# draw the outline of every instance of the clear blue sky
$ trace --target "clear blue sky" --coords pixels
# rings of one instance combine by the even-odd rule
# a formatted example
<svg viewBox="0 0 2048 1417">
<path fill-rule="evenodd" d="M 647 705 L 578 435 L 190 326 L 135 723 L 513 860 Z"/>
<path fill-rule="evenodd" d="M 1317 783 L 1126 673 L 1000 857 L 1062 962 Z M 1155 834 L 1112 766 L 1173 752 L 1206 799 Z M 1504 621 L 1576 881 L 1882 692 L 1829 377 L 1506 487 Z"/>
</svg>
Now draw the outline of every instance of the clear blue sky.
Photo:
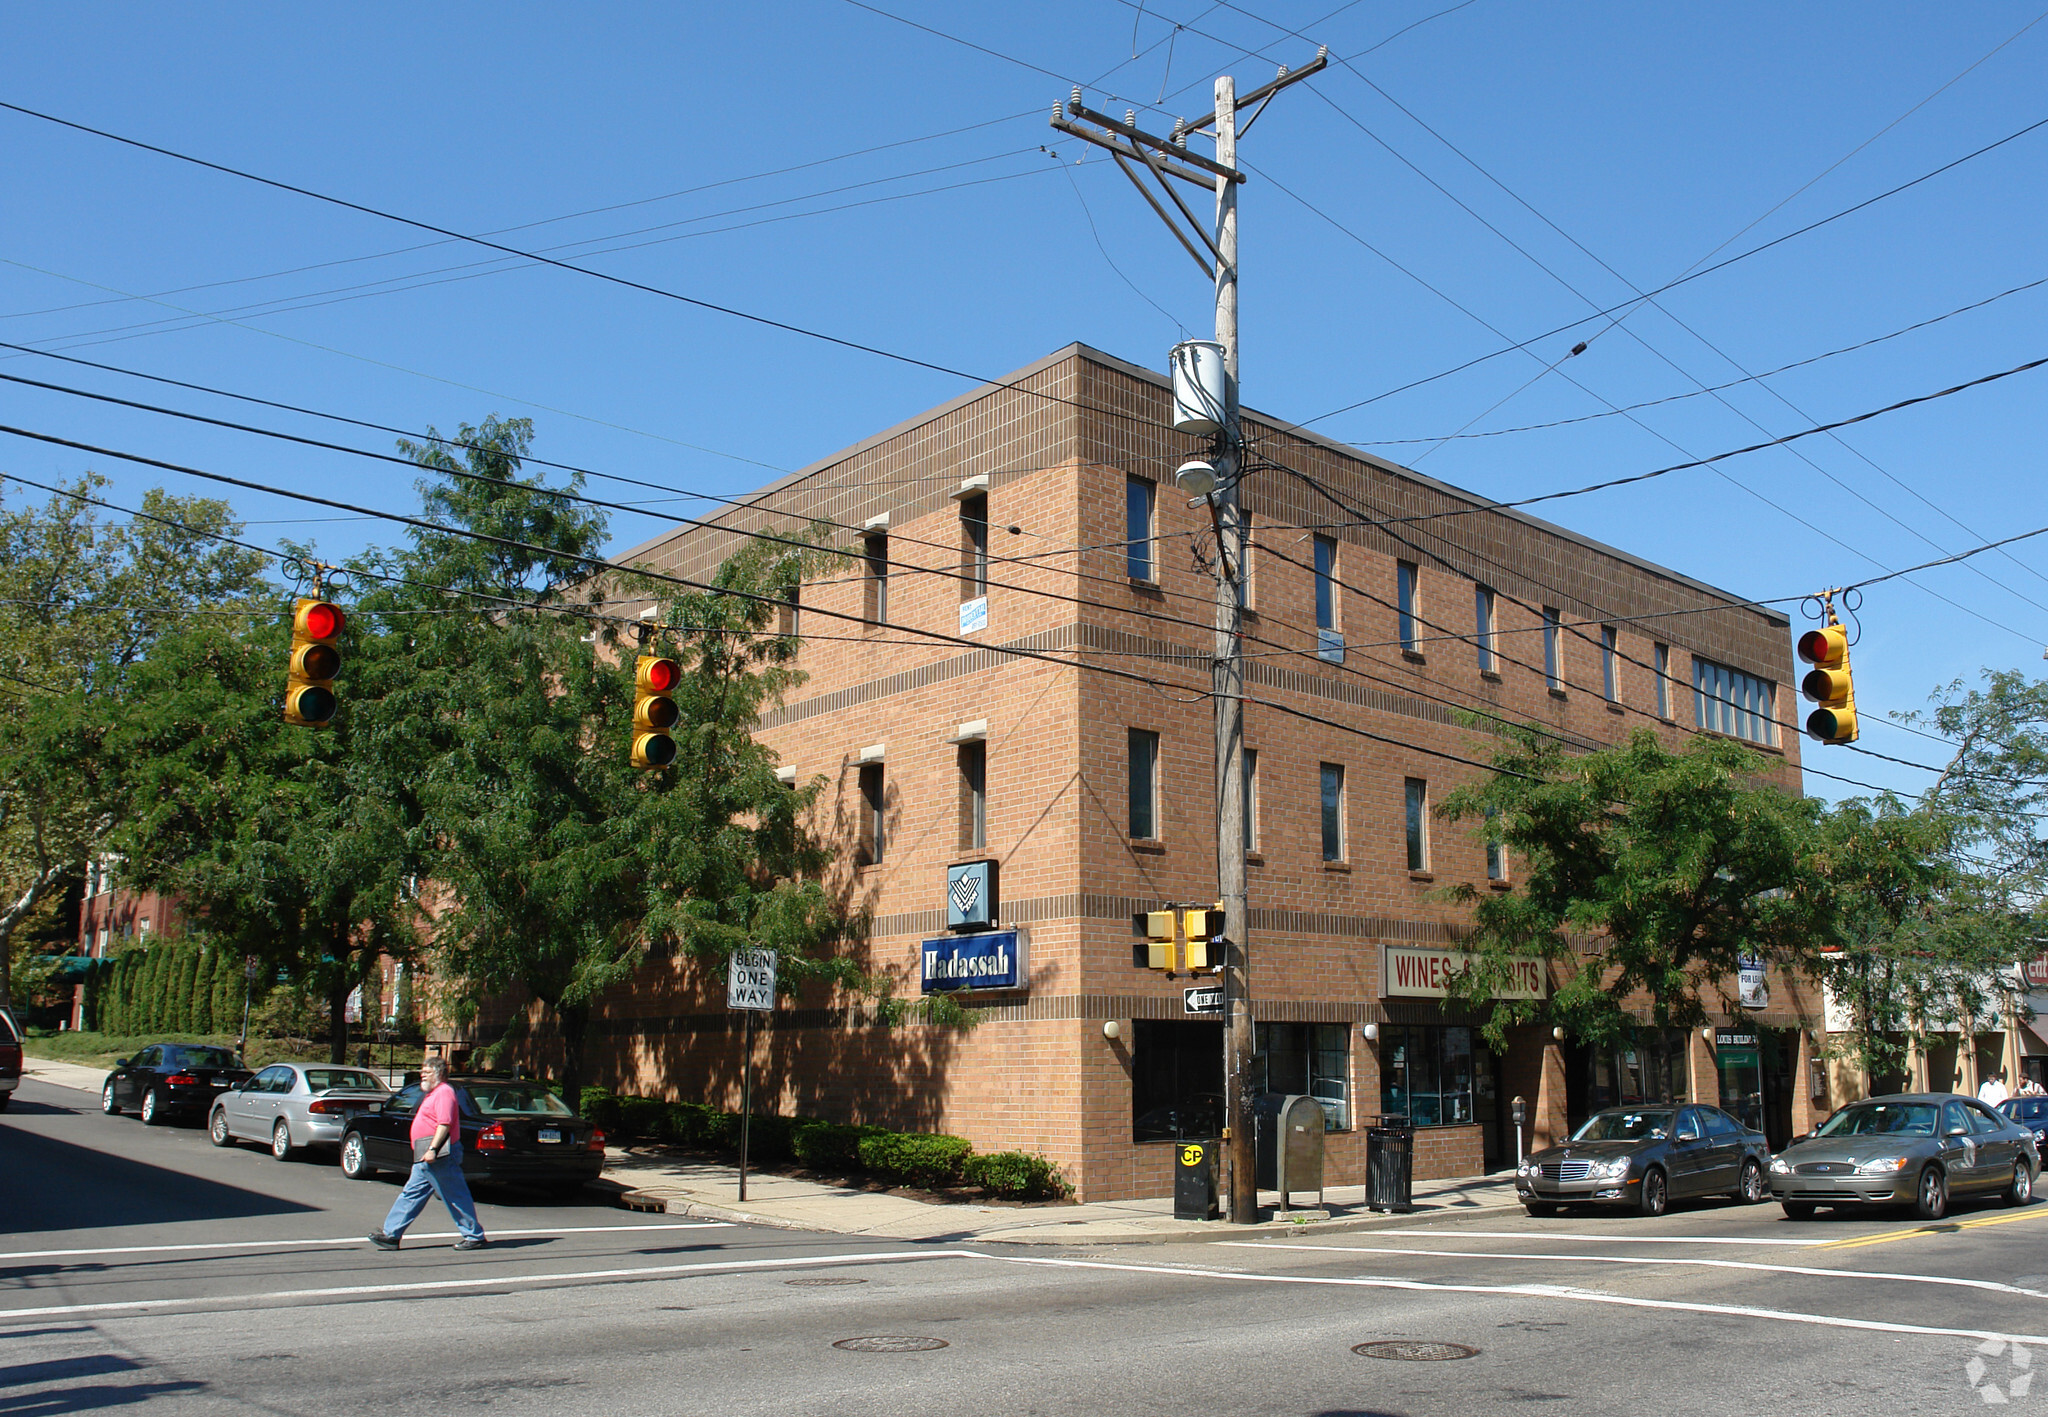
<svg viewBox="0 0 2048 1417">
<path fill-rule="evenodd" d="M 1181 332 L 1208 333 L 1210 290 L 1116 171 L 1045 125 L 1073 79 L 1110 112 L 1203 113 L 1217 71 L 1251 86 L 1314 52 L 1291 28 L 1355 61 L 1290 92 L 1248 136 L 1243 204 L 1245 401 L 1303 421 L 1612 305 L 1695 266 L 1801 227 L 2048 117 L 2048 26 L 2031 4 L 1647 7 L 1424 3 L 1085 3 L 880 5 L 965 45 L 843 0 L 772 0 L 745 6 L 372 5 L 318 13 L 269 7 L 11 6 L 0 12 L 0 98 L 468 232 L 497 230 L 638 280 L 991 377 L 1078 339 L 1155 368 Z M 546 268 L 518 268 L 394 225 L 0 112 L 0 338 L 411 428 L 526 414 L 544 455 L 712 495 L 741 492 L 960 392 L 960 381 Z M 1507 498 L 1645 470 L 1878 407 L 2048 354 L 2048 285 L 1756 384 L 1541 431 L 1407 443 L 1600 414 L 1828 353 L 2045 277 L 2047 127 L 1907 192 L 1667 294 L 1540 378 L 1589 327 L 1316 425 L 1478 492 Z M 1857 579 L 2048 522 L 2040 452 L 2045 369 L 1799 445 L 1816 467 L 1782 449 L 1546 507 L 1551 519 L 1743 594 L 1767 599 Z M 1854 662 L 1866 722 L 1991 665 L 2038 673 L 2048 633 L 2048 538 L 1872 589 Z M 401 510 L 413 502 L 406 471 L 2 385 L 0 421 Z M 309 536 L 339 555 L 398 533 L 262 495 L 235 495 L 255 537 Z M 152 482 L 197 492 L 190 481 L 5 437 L 0 466 L 48 482 L 97 466 L 129 502 Z M 14 355 L 0 370 L 242 418 L 238 405 Z M 1909 790 L 1927 775 L 1810 745 L 1817 765 Z M 670 500 L 613 521 L 620 548 L 701 504 Z M 1943 746 L 1874 725 L 1863 745 L 1938 763 Z M 267 412 L 250 420 L 332 438 L 332 425 Z"/>
</svg>

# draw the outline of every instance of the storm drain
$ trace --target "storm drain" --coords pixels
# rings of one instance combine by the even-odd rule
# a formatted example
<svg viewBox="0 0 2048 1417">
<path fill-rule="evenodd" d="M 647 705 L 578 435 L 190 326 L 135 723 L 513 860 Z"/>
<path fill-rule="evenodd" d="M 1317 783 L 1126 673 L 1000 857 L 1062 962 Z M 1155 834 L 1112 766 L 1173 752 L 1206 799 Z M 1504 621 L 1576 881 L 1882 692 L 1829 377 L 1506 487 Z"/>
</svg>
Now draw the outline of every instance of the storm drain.
<svg viewBox="0 0 2048 1417">
<path fill-rule="evenodd" d="M 788 1285 L 794 1287 L 821 1287 L 866 1284 L 866 1279 L 847 1276 L 816 1276 L 791 1279 L 784 1281 Z"/>
<path fill-rule="evenodd" d="M 838 1340 L 831 1345 L 835 1348 L 848 1351 L 878 1353 L 899 1353 L 929 1351 L 949 1347 L 947 1341 L 935 1338 L 910 1336 L 868 1336 Z"/>
<path fill-rule="evenodd" d="M 1357 1344 L 1351 1349 L 1355 1354 L 1373 1358 L 1406 1361 L 1449 1361 L 1477 1356 L 1479 1349 L 1462 1344 L 1447 1342 L 1408 1340 L 1385 1340 Z"/>
</svg>

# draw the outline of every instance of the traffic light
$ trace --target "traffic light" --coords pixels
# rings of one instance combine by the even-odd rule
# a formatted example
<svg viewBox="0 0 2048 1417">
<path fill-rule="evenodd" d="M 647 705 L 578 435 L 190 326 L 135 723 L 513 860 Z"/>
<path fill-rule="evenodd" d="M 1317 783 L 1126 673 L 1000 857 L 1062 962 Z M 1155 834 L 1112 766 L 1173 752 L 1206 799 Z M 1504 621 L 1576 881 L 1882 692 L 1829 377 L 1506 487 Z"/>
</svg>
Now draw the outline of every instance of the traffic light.
<svg viewBox="0 0 2048 1417">
<path fill-rule="evenodd" d="M 1830 624 L 1803 634 L 1797 644 L 1798 655 L 1816 667 L 1805 675 L 1801 686 L 1804 696 L 1820 705 L 1806 719 L 1807 734 L 1823 743 L 1839 745 L 1856 741 L 1858 733 L 1847 633 L 1840 624 Z"/>
<path fill-rule="evenodd" d="M 346 616 L 340 608 L 326 601 L 301 597 L 295 603 L 294 627 L 284 711 L 286 722 L 302 726 L 329 726 L 335 714 L 338 701 L 332 685 L 342 662 L 335 642 L 346 626 Z"/>
<path fill-rule="evenodd" d="M 636 694 L 630 760 L 633 767 L 645 769 L 666 767 L 674 761 L 678 750 L 670 731 L 678 721 L 679 711 L 671 694 L 680 682 L 680 666 L 672 659 L 644 654 L 637 657 Z"/>
<path fill-rule="evenodd" d="M 1187 967 L 1191 973 L 1219 969 L 1224 963 L 1221 945 L 1225 931 L 1225 913 L 1221 908 L 1211 909 L 1188 909 L 1182 913 L 1187 942 Z"/>
<path fill-rule="evenodd" d="M 1176 912 L 1172 910 L 1158 910 L 1145 913 L 1145 924 L 1148 941 L 1148 967 L 1165 971 L 1169 975 L 1175 972 L 1177 965 L 1176 957 L 1177 949 Z"/>
</svg>

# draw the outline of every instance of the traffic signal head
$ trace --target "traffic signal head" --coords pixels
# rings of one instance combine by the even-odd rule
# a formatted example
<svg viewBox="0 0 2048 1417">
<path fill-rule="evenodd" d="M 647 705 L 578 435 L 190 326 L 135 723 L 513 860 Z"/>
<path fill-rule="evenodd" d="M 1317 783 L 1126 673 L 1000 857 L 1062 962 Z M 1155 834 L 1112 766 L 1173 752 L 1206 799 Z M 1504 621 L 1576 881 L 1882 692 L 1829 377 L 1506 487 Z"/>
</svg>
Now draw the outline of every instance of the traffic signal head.
<svg viewBox="0 0 2048 1417">
<path fill-rule="evenodd" d="M 1858 736 L 1852 677 L 1849 660 L 1847 631 L 1837 623 L 1806 632 L 1797 643 L 1799 657 L 1815 666 L 1802 680 L 1801 693 L 1819 705 L 1805 720 L 1808 734 L 1821 742 L 1838 745 L 1853 742 Z"/>
<path fill-rule="evenodd" d="M 681 669 L 675 660 L 653 655 L 640 655 L 637 660 L 635 703 L 630 761 L 634 767 L 645 769 L 666 767 L 675 760 L 677 749 L 670 731 L 679 720 L 679 711 L 671 695 L 680 681 Z"/>
<path fill-rule="evenodd" d="M 1191 972 L 1220 968 L 1224 960 L 1219 945 L 1225 932 L 1225 913 L 1220 909 L 1190 909 L 1183 912 L 1183 922 L 1187 939 L 1187 965 Z"/>
<path fill-rule="evenodd" d="M 1148 966 L 1172 974 L 1176 967 L 1176 913 L 1171 910 L 1159 910 L 1146 913 L 1146 933 L 1148 937 Z"/>
<path fill-rule="evenodd" d="M 346 626 L 346 615 L 337 605 L 321 600 L 300 597 L 296 602 L 284 716 L 288 723 L 303 726 L 327 726 L 332 720 L 339 704 L 332 684 L 341 666 L 341 657 L 336 641 Z"/>
</svg>

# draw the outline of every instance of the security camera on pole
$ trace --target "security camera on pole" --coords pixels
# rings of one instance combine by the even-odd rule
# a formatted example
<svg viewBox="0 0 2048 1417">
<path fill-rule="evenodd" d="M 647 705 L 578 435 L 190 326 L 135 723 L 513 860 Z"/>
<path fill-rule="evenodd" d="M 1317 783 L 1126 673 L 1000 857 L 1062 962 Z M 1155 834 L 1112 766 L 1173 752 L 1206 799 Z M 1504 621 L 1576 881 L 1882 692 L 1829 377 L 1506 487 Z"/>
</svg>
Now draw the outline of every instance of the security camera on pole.
<svg viewBox="0 0 2048 1417">
<path fill-rule="evenodd" d="M 1188 124 L 1177 120 L 1168 139 L 1145 132 L 1130 111 L 1122 122 L 1084 106 L 1078 87 L 1064 111 L 1055 108 L 1051 126 L 1106 150 L 1215 286 L 1215 341 L 1183 343 L 1173 350 L 1176 429 L 1213 435 L 1209 452 L 1182 465 L 1175 478 L 1183 493 L 1210 508 L 1218 543 L 1220 573 L 1215 588 L 1215 647 L 1212 676 L 1216 742 L 1218 886 L 1224 929 L 1208 942 L 1225 999 L 1224 1080 L 1224 1154 L 1229 1162 L 1228 1219 L 1239 1224 L 1257 1220 L 1256 1174 L 1247 1092 L 1255 1040 L 1250 1008 L 1245 850 L 1247 808 L 1243 748 L 1242 570 L 1246 537 L 1240 490 L 1243 458 L 1239 411 L 1238 280 L 1238 188 L 1247 178 L 1237 167 L 1237 142 L 1279 91 L 1326 68 L 1326 46 L 1309 65 L 1291 72 L 1283 66 L 1275 79 L 1238 98 L 1231 75 L 1216 79 L 1214 111 Z M 1214 231 L 1206 230 L 1169 179 L 1214 190 Z M 1189 151 L 1188 137 L 1214 126 L 1214 159 Z M 1186 223 L 1185 228 L 1138 174 L 1141 165 Z"/>
</svg>

